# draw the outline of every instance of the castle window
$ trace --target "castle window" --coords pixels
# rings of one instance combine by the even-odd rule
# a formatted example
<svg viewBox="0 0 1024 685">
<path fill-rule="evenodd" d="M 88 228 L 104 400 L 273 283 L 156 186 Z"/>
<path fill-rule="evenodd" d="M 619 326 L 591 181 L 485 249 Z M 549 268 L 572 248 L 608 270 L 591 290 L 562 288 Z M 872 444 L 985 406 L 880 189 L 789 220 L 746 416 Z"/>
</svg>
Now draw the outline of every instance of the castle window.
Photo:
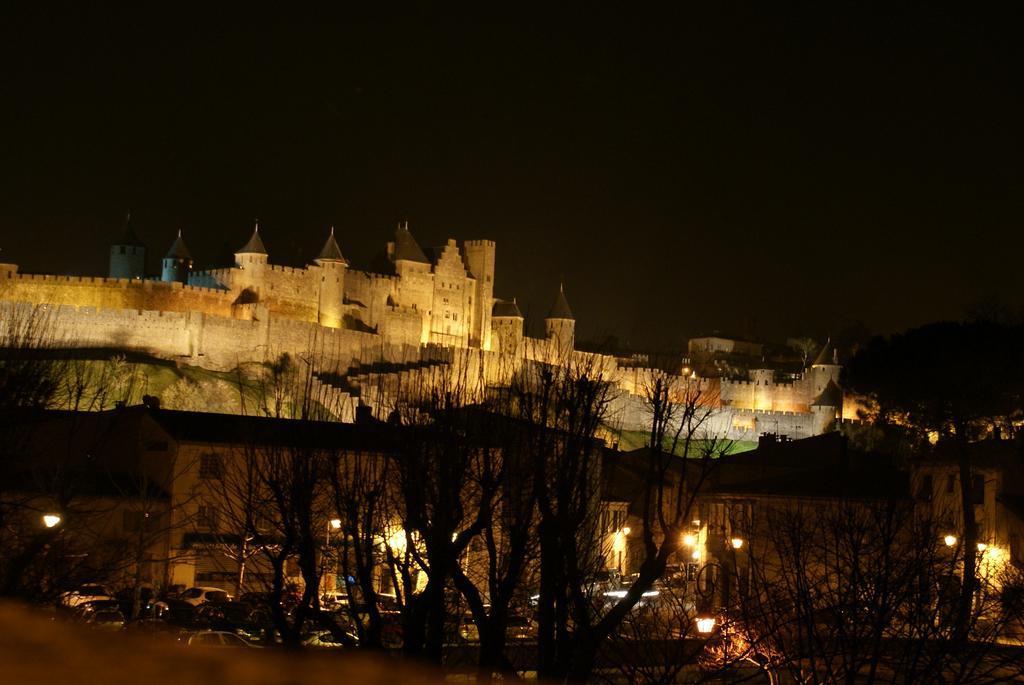
<svg viewBox="0 0 1024 685">
<path fill-rule="evenodd" d="M 457 317 L 458 316 L 457 313 L 453 313 L 452 315 L 452 319 L 453 321 L 457 321 L 458 320 Z"/>
<path fill-rule="evenodd" d="M 120 246 L 119 250 L 120 254 L 124 255 L 126 253 L 126 249 L 125 246 Z"/>
</svg>

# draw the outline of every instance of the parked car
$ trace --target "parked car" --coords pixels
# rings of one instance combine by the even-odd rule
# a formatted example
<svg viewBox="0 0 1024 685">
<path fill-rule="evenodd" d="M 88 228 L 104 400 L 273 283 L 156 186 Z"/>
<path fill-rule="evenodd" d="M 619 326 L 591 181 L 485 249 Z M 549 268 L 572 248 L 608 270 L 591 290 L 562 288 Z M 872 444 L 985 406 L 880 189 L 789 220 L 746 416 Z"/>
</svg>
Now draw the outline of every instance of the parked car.
<svg viewBox="0 0 1024 685">
<path fill-rule="evenodd" d="M 511 641 L 528 640 L 536 639 L 538 632 L 538 627 L 534 620 L 526 616 L 518 615 L 512 615 L 507 618 L 506 627 L 506 638 Z"/>
<path fill-rule="evenodd" d="M 181 593 L 181 599 L 196 606 L 210 602 L 225 602 L 229 601 L 233 598 L 223 589 L 214 587 L 192 587 Z"/>
<path fill-rule="evenodd" d="M 462 640 L 469 642 L 479 642 L 480 636 L 478 627 L 471 615 L 467 615 L 462 617 L 459 628 L 459 635 Z"/>
<path fill-rule="evenodd" d="M 119 610 L 113 609 L 101 609 L 93 613 L 86 618 L 85 623 L 89 627 L 97 629 L 114 631 L 121 630 L 125 627 L 125 620 L 124 616 Z"/>
<path fill-rule="evenodd" d="M 260 641 L 265 639 L 271 627 L 269 617 L 261 610 L 255 610 L 249 603 L 230 601 L 223 603 L 207 603 L 197 608 L 195 620 L 197 624 L 201 624 L 206 628 L 217 631 L 233 632 L 251 641 Z"/>
<path fill-rule="evenodd" d="M 334 631 L 328 630 L 320 630 L 309 634 L 302 641 L 302 645 L 308 648 L 320 650 L 336 650 L 354 647 L 358 644 L 358 638 L 354 635 L 347 633 L 340 634 Z"/>
<path fill-rule="evenodd" d="M 200 631 L 189 634 L 185 640 L 185 644 L 190 647 L 242 648 L 261 648 L 253 644 L 233 633 L 225 631 Z"/>
<path fill-rule="evenodd" d="M 102 585 L 94 583 L 88 583 L 80 586 L 74 590 L 63 593 L 60 597 L 60 602 L 63 607 L 74 608 L 91 601 L 104 600 L 110 600 L 114 599 L 112 593 Z"/>
<path fill-rule="evenodd" d="M 96 599 L 85 602 L 78 605 L 73 609 L 72 617 L 77 621 L 87 621 L 95 612 L 107 610 L 120 611 L 120 604 L 116 599 L 110 598 L 106 599 Z"/>
</svg>

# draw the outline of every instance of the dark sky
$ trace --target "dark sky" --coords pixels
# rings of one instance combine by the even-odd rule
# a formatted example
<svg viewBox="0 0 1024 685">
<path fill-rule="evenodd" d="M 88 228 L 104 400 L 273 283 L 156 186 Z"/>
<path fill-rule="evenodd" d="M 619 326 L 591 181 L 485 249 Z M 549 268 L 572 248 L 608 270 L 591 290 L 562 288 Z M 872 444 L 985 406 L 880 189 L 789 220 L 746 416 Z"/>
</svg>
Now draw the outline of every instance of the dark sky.
<svg viewBox="0 0 1024 685">
<path fill-rule="evenodd" d="M 390 16 L 289 16 L 200 9 L 111 14 L 76 7 L 0 17 L 0 240 L 3 258 L 35 272 L 101 274 L 126 208 L 151 252 L 152 270 L 180 227 L 201 268 L 246 240 L 257 215 L 273 262 L 302 263 L 313 255 L 334 223 L 342 250 L 357 266 L 368 263 L 403 218 L 423 245 L 483 236 L 498 241 L 497 295 L 518 297 L 529 317 L 543 318 L 562 276 L 583 336 L 611 334 L 639 346 L 674 346 L 685 336 L 718 329 L 778 338 L 796 334 L 824 335 L 859 320 L 878 333 L 961 314 L 974 302 L 995 298 L 1015 308 L 1024 303 L 1021 171 L 1022 84 L 1018 21 L 973 2 L 954 11 L 918 3 L 725 3 L 702 13 L 597 13 L 591 8 L 503 17 L 441 15 L 422 9 Z"/>
</svg>

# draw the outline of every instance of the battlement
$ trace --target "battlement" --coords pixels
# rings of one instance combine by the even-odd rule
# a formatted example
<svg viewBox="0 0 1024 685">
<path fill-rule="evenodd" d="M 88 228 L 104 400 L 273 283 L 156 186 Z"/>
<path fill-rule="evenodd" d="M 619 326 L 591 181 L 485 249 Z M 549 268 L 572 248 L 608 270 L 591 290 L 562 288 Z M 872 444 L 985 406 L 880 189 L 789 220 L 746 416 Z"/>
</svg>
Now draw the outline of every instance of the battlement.
<svg viewBox="0 0 1024 685">
<path fill-rule="evenodd" d="M 163 289 L 201 294 L 223 295 L 223 290 L 208 287 L 187 285 L 179 282 L 167 282 L 155 280 L 122 279 L 105 277 L 40 274 L 28 274 L 13 272 L 11 277 L 28 284 L 57 285 L 107 286 L 116 288 L 154 290 Z"/>
<path fill-rule="evenodd" d="M 484 239 L 477 239 L 473 240 L 465 240 L 463 244 L 468 247 L 496 247 L 496 242 L 492 240 Z"/>
<path fill-rule="evenodd" d="M 742 416 L 807 416 L 808 412 L 801 412 L 777 410 L 754 409 L 740 408 L 735 408 L 729 407 L 735 415 Z"/>
<path fill-rule="evenodd" d="M 293 267 L 281 265 L 267 264 L 267 269 L 272 272 L 282 273 L 289 275 L 297 275 L 304 276 L 309 273 L 309 267 Z"/>
<path fill-rule="evenodd" d="M 392 274 L 384 274 L 353 269 L 349 272 L 354 276 L 364 278 L 372 282 L 387 282 L 399 281 L 399 276 Z"/>
<path fill-rule="evenodd" d="M 777 382 L 773 381 L 765 383 L 761 383 L 758 381 L 740 380 L 722 379 L 721 382 L 723 389 L 727 386 L 750 387 L 772 387 L 785 389 L 789 388 L 791 389 L 795 387 L 794 382 Z"/>
</svg>

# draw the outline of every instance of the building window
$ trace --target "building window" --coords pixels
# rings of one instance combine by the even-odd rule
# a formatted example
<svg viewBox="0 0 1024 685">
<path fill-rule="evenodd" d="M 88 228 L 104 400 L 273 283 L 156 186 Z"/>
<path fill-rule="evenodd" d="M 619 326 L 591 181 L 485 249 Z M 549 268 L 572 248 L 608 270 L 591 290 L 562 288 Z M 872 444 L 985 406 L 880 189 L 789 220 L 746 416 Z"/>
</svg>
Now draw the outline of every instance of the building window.
<svg viewBox="0 0 1024 685">
<path fill-rule="evenodd" d="M 933 478 L 931 474 L 923 475 L 918 494 L 918 499 L 924 501 L 929 502 L 932 500 L 933 492 Z"/>
<path fill-rule="evenodd" d="M 210 454 L 203 454 L 200 458 L 199 478 L 203 479 L 221 479 L 221 460 L 218 454 L 208 453 Z"/>
<path fill-rule="evenodd" d="M 126 250 L 125 246 L 120 246 L 119 251 L 120 254 L 122 255 L 126 254 Z"/>
<path fill-rule="evenodd" d="M 972 504 L 980 505 L 984 504 L 985 479 L 983 474 L 976 474 L 972 476 L 972 487 L 971 491 L 972 499 Z"/>
<path fill-rule="evenodd" d="M 458 319 L 458 314 L 456 313 L 452 313 L 452 319 L 453 321 L 457 321 Z"/>
<path fill-rule="evenodd" d="M 196 523 L 198 528 L 210 531 L 216 531 L 218 527 L 218 523 L 219 513 L 217 507 L 210 505 L 201 505 L 198 507 Z"/>
</svg>

